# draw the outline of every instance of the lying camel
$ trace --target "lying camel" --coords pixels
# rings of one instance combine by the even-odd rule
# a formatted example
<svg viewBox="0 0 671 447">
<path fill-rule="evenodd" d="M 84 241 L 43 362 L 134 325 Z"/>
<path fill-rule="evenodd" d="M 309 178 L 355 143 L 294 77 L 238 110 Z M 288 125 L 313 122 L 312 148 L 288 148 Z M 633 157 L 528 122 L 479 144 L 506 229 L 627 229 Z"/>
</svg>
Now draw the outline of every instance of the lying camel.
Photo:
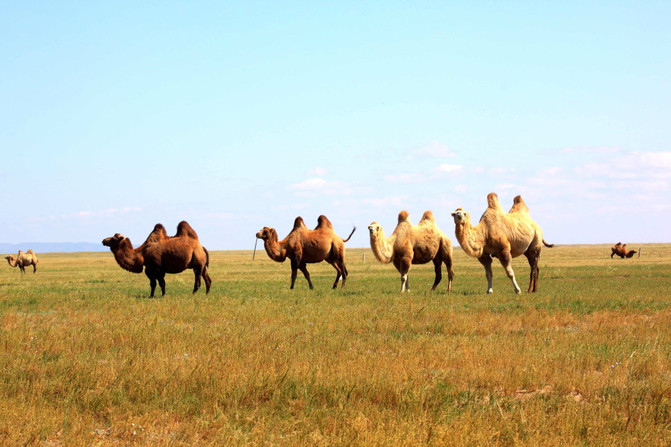
<svg viewBox="0 0 671 447">
<path fill-rule="evenodd" d="M 448 293 L 451 289 L 454 274 L 452 267 L 452 256 L 453 250 L 451 240 L 437 227 L 432 211 L 425 211 L 418 225 L 411 225 L 407 211 L 403 210 L 398 214 L 398 224 L 390 237 L 386 239 L 383 229 L 377 222 L 373 222 L 369 225 L 370 241 L 371 247 L 377 259 L 383 263 L 393 263 L 401 275 L 401 292 L 409 291 L 408 282 L 408 273 L 412 264 L 423 264 L 433 261 L 435 268 L 435 279 L 431 291 L 435 290 L 442 278 L 441 268 L 443 263 L 447 266 L 448 278 Z"/>
<path fill-rule="evenodd" d="M 32 265 L 33 267 L 33 273 L 35 273 L 38 261 L 36 255 L 32 249 L 30 249 L 25 253 L 19 249 L 16 259 L 13 255 L 9 255 L 4 258 L 8 261 L 10 266 L 14 267 L 18 266 L 21 272 L 26 274 L 25 267 Z"/>
<path fill-rule="evenodd" d="M 485 268 L 488 284 L 487 293 L 493 293 L 492 257 L 498 258 L 512 282 L 516 293 L 520 293 L 520 288 L 517 284 L 512 266 L 512 259 L 523 254 L 527 257 L 530 267 L 530 281 L 528 292 L 536 292 L 539 273 L 538 265 L 540 258 L 542 246 L 553 247 L 543 239 L 542 231 L 536 222 L 530 217 L 528 208 L 519 195 L 515 197 L 513 206 L 508 213 L 503 210 L 495 193 L 490 193 L 487 197 L 488 205 L 477 226 L 473 227 L 471 223 L 470 214 L 459 208 L 452 213 L 455 223 L 455 234 L 463 250 L 469 255 L 477 258 Z"/>
<path fill-rule="evenodd" d="M 313 286 L 306 264 L 326 261 L 334 267 L 337 273 L 333 288 L 336 288 L 342 276 L 342 288 L 345 284 L 348 273 L 345 264 L 345 242 L 349 241 L 356 228 L 355 226 L 346 240 L 336 234 L 330 221 L 321 214 L 318 219 L 318 226 L 313 230 L 309 230 L 300 216 L 295 219 L 293 228 L 286 238 L 279 241 L 275 228 L 265 227 L 257 233 L 256 237 L 264 241 L 264 247 L 269 257 L 276 262 L 283 262 L 289 257 L 292 271 L 290 289 L 294 288 L 298 269 L 302 272 L 306 279 L 311 290 Z"/>
<path fill-rule="evenodd" d="M 209 265 L 209 252 L 200 244 L 197 234 L 185 220 L 178 224 L 176 235 L 170 238 L 162 224 L 156 224 L 146 241 L 140 246 L 134 249 L 130 240 L 124 236 L 118 233 L 103 240 L 102 244 L 109 247 L 113 253 L 118 264 L 123 268 L 134 273 L 141 273 L 144 267 L 145 273 L 150 281 L 151 292 L 150 297 L 154 296 L 157 281 L 164 297 L 165 293 L 165 274 L 180 273 L 187 269 L 193 269 L 195 277 L 193 294 L 199 289 L 201 284 L 201 277 L 205 281 L 206 293 L 210 293 L 211 281 L 207 269 Z"/>
<path fill-rule="evenodd" d="M 610 256 L 612 259 L 615 254 L 621 258 L 631 258 L 638 252 L 634 250 L 627 250 L 626 245 L 619 242 L 612 247 L 611 246 L 611 251 L 612 251 Z"/>
</svg>

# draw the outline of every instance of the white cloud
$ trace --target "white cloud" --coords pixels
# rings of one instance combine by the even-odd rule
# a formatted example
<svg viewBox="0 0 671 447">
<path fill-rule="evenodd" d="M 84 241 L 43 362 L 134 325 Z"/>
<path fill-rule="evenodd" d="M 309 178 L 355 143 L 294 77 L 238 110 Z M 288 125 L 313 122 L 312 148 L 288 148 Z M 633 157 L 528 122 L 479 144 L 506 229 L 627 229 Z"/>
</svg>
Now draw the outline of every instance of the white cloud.
<svg viewBox="0 0 671 447">
<path fill-rule="evenodd" d="M 432 170 L 432 172 L 449 173 L 458 172 L 462 170 L 463 166 L 461 165 L 444 163 L 442 164 Z"/>
<path fill-rule="evenodd" d="M 342 195 L 348 195 L 352 193 L 352 190 L 346 185 L 337 181 L 331 181 L 318 177 L 312 177 L 300 182 L 288 186 L 289 190 L 295 191 L 296 195 L 303 197 L 314 197 L 317 195 L 333 195 L 337 194 Z"/>
</svg>

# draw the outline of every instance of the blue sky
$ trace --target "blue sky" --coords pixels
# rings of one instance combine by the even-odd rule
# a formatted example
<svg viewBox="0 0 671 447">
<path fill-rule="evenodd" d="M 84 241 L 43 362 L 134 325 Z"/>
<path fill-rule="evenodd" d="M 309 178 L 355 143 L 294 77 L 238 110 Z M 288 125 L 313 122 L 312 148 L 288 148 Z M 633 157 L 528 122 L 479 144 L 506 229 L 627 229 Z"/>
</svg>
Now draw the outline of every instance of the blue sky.
<svg viewBox="0 0 671 447">
<path fill-rule="evenodd" d="M 326 214 L 343 237 L 358 226 L 351 247 L 368 245 L 366 226 L 374 219 L 391 232 L 400 209 L 407 209 L 415 222 L 427 208 L 433 210 L 442 229 L 455 240 L 451 212 L 461 206 L 477 218 L 486 207 L 486 193 L 496 191 L 506 207 L 521 193 L 550 243 L 671 242 L 671 72 L 669 2 L 249 2 L 25 2 L 3 3 L 0 19 L 0 201 L 0 242 L 96 242 L 118 231 L 140 244 L 158 221 L 173 230 L 181 219 L 189 220 L 209 249 L 252 249 L 256 230 L 269 225 L 286 235 L 298 214 L 314 226 L 319 214 Z"/>
</svg>

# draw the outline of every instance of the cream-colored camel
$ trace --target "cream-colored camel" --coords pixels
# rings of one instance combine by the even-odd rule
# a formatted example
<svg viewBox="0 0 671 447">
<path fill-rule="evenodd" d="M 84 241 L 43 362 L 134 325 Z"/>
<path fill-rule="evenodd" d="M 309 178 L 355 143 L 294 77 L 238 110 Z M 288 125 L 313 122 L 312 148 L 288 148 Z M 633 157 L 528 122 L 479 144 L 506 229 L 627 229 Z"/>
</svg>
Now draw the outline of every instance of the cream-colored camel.
<svg viewBox="0 0 671 447">
<path fill-rule="evenodd" d="M 487 293 L 493 293 L 492 257 L 498 258 L 512 282 L 516 293 L 520 293 L 520 288 L 517 283 L 511 263 L 512 259 L 523 254 L 527 257 L 530 267 L 530 281 L 528 292 L 536 292 L 539 273 L 538 265 L 540 258 L 542 246 L 553 247 L 543 239 L 542 231 L 536 222 L 532 220 L 527 206 L 519 195 L 515 197 L 513 206 L 508 213 L 503 210 L 495 193 L 490 193 L 487 197 L 488 207 L 482 216 L 477 226 L 473 227 L 471 223 L 470 214 L 459 208 L 452 213 L 455 223 L 455 234 L 462 248 L 468 255 L 478 258 L 485 268 L 488 284 Z"/>
<path fill-rule="evenodd" d="M 291 262 L 291 284 L 290 289 L 294 288 L 298 269 L 302 272 L 306 279 L 311 290 L 313 286 L 306 264 L 326 261 L 334 267 L 337 273 L 333 288 L 337 287 L 340 277 L 344 288 L 348 274 L 345 264 L 345 242 L 349 241 L 356 228 L 355 226 L 346 240 L 336 234 L 330 221 L 321 214 L 318 219 L 318 226 L 313 230 L 309 230 L 300 216 L 295 219 L 294 227 L 284 240 L 279 241 L 275 228 L 265 227 L 257 233 L 256 237 L 264 241 L 264 247 L 269 257 L 276 262 L 284 262 L 288 257 Z"/>
<path fill-rule="evenodd" d="M 207 271 L 209 264 L 209 252 L 200 244 L 197 234 L 185 220 L 178 224 L 176 235 L 170 238 L 162 224 L 157 224 L 144 243 L 139 247 L 134 249 L 130 240 L 123 235 L 117 234 L 102 241 L 103 245 L 110 247 L 118 264 L 123 268 L 134 273 L 141 273 L 144 266 L 146 276 L 150 279 L 151 295 L 153 298 L 157 282 L 161 288 L 162 296 L 165 295 L 165 274 L 180 273 L 187 269 L 193 269 L 195 277 L 193 294 L 200 288 L 202 276 L 206 285 L 206 294 L 210 291 L 211 280 Z"/>
<path fill-rule="evenodd" d="M 453 278 L 452 259 L 453 248 L 450 239 L 437 227 L 432 211 L 425 211 L 418 225 L 412 225 L 407 211 L 403 210 L 398 214 L 398 224 L 390 237 L 386 238 L 382 228 L 377 222 L 373 222 L 368 226 L 371 247 L 377 259 L 383 263 L 393 263 L 401 275 L 401 292 L 409 291 L 408 282 L 408 273 L 412 264 L 423 264 L 433 261 L 435 268 L 435 279 L 431 291 L 435 290 L 442 278 L 441 269 L 443 262 L 447 268 L 448 278 L 447 292 L 451 291 Z"/>
<path fill-rule="evenodd" d="M 19 249 L 16 259 L 13 255 L 9 255 L 4 258 L 8 261 L 10 266 L 14 267 L 18 266 L 21 272 L 26 274 L 25 267 L 32 265 L 33 267 L 33 273 L 35 273 L 38 261 L 37 257 L 32 249 L 30 249 L 25 253 Z"/>
</svg>

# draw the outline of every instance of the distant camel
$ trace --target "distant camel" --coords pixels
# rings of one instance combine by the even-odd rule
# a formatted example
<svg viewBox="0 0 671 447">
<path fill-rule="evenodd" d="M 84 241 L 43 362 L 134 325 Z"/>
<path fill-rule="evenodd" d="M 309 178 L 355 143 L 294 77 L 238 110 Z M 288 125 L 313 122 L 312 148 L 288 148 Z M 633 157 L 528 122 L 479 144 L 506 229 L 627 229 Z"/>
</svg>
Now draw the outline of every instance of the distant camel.
<svg viewBox="0 0 671 447">
<path fill-rule="evenodd" d="M 293 228 L 286 238 L 279 241 L 275 228 L 265 227 L 257 233 L 256 237 L 264 241 L 264 247 L 269 257 L 276 262 L 282 262 L 286 259 L 290 258 L 292 271 L 290 289 L 294 288 L 298 269 L 302 272 L 306 279 L 311 290 L 313 286 L 306 264 L 326 261 L 334 267 L 337 273 L 333 288 L 337 287 L 340 277 L 344 288 L 348 273 L 345 264 L 345 242 L 349 241 L 356 228 L 355 226 L 346 240 L 336 234 L 330 221 L 321 214 L 318 219 L 318 226 L 313 230 L 309 230 L 300 216 L 295 219 Z"/>
<path fill-rule="evenodd" d="M 638 252 L 634 250 L 627 250 L 626 245 L 619 242 L 612 247 L 611 246 L 611 251 L 612 251 L 610 256 L 612 259 L 615 254 L 621 258 L 631 258 Z"/>
<path fill-rule="evenodd" d="M 200 244 L 197 234 L 185 220 L 178 224 L 176 235 L 170 238 L 162 224 L 156 224 L 146 241 L 139 247 L 134 249 L 130 240 L 124 236 L 118 233 L 103 240 L 102 244 L 109 247 L 113 253 L 118 264 L 123 268 L 134 273 L 141 273 L 144 266 L 146 276 L 150 279 L 151 295 L 153 298 L 157 281 L 164 297 L 165 293 L 165 274 L 180 273 L 187 269 L 193 269 L 195 277 L 193 294 L 200 288 L 202 276 L 206 286 L 206 293 L 209 293 L 211 282 L 207 269 L 209 265 L 209 252 Z"/>
<path fill-rule="evenodd" d="M 38 261 L 36 255 L 32 249 L 30 249 L 25 253 L 19 249 L 16 259 L 13 255 L 9 255 L 4 258 L 8 261 L 10 266 L 14 267 L 19 266 L 21 273 L 26 274 L 25 267 L 32 265 L 33 267 L 33 273 L 35 273 Z"/>
<path fill-rule="evenodd" d="M 442 278 L 441 268 L 443 263 L 447 266 L 448 278 L 447 292 L 451 291 L 453 278 L 452 259 L 453 248 L 450 239 L 437 227 L 432 211 L 425 211 L 418 225 L 412 225 L 409 220 L 409 213 L 403 209 L 398 216 L 398 224 L 390 237 L 386 239 L 383 229 L 377 222 L 373 222 L 369 225 L 370 241 L 371 247 L 377 259 L 384 264 L 392 262 L 401 275 L 401 292 L 409 291 L 408 282 L 408 273 L 412 264 L 423 264 L 433 261 L 435 268 L 435 279 L 431 291 L 435 290 Z"/>
<path fill-rule="evenodd" d="M 520 288 L 517 283 L 511 263 L 512 259 L 523 254 L 527 257 L 530 267 L 530 281 L 528 292 L 536 292 L 539 273 L 538 265 L 540 258 L 542 246 L 553 247 L 543 239 L 542 231 L 537 223 L 533 221 L 529 214 L 529 209 L 519 195 L 515 197 L 513 206 L 508 213 L 503 210 L 495 193 L 490 193 L 487 197 L 488 207 L 482 216 L 477 226 L 473 227 L 471 223 L 470 214 L 459 208 L 452 213 L 455 223 L 455 234 L 462 248 L 469 256 L 476 257 L 485 268 L 488 284 L 487 293 L 493 293 L 492 257 L 498 258 L 512 282 L 516 293 L 520 293 Z"/>
</svg>

